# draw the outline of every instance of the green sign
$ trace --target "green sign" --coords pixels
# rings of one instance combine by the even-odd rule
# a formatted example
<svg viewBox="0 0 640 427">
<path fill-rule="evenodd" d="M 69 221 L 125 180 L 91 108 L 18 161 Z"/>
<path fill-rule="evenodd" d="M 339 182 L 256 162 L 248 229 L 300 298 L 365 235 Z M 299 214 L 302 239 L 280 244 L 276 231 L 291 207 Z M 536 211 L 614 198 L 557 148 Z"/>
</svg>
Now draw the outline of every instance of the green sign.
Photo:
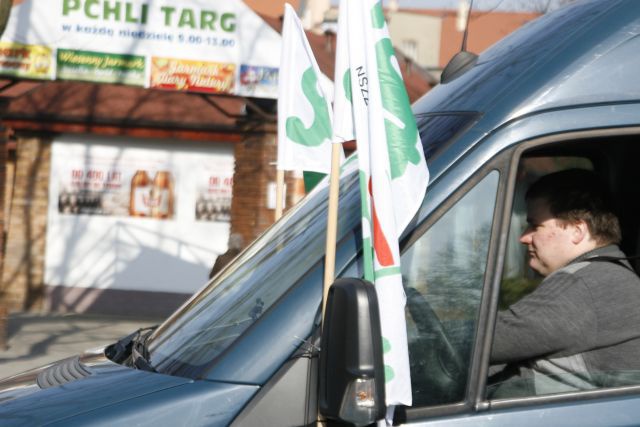
<svg viewBox="0 0 640 427">
<path fill-rule="evenodd" d="M 57 53 L 57 78 L 64 80 L 82 80 L 106 83 L 117 83 L 138 86 L 145 86 L 145 56 L 113 54 L 77 50 L 59 49 Z"/>
</svg>

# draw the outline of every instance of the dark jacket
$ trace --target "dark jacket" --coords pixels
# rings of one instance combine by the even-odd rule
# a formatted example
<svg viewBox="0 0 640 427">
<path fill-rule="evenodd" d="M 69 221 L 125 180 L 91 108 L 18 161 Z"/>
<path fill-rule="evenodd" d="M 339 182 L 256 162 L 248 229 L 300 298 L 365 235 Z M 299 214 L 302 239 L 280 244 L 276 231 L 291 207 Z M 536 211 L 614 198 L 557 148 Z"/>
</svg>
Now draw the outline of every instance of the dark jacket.
<svg viewBox="0 0 640 427">
<path fill-rule="evenodd" d="M 516 375 L 532 379 L 536 394 L 597 387 L 603 385 L 611 376 L 640 370 L 640 279 L 631 269 L 613 262 L 589 261 L 591 257 L 602 256 L 625 257 L 617 246 L 609 245 L 584 254 L 545 278 L 538 288 L 504 311 L 498 312 L 491 358 L 491 364 L 509 364 L 517 366 Z"/>
</svg>

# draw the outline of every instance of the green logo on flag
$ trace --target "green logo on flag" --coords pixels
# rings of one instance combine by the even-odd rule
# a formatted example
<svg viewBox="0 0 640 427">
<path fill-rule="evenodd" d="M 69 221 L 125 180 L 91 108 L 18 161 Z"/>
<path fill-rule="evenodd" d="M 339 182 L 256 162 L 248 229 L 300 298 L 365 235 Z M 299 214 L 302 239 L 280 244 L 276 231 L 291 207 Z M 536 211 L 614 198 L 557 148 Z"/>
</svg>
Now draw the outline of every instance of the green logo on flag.
<svg viewBox="0 0 640 427">
<path fill-rule="evenodd" d="M 384 27 L 385 23 L 384 15 L 382 7 L 382 3 L 381 1 L 377 3 L 376 3 L 373 8 L 371 12 L 372 24 L 374 28 L 381 29 Z"/>
<path fill-rule="evenodd" d="M 419 164 L 421 157 L 417 147 L 418 135 L 414 117 L 411 110 L 410 103 L 401 75 L 392 64 L 391 60 L 394 56 L 394 50 L 390 40 L 387 36 L 376 44 L 376 58 L 377 62 L 381 95 L 383 107 L 391 118 L 385 117 L 385 125 L 392 180 L 403 175 L 408 163 Z M 381 3 L 377 3 L 372 10 L 372 25 L 376 28 L 381 29 L 385 24 Z"/>
<path fill-rule="evenodd" d="M 396 376 L 392 367 L 388 365 L 384 365 L 384 369 L 385 383 L 387 383 L 391 381 Z"/>
<path fill-rule="evenodd" d="M 382 339 L 383 349 L 383 353 L 386 353 L 390 351 L 391 349 L 391 344 L 389 340 L 387 338 L 383 337 Z"/>
<path fill-rule="evenodd" d="M 286 121 L 286 131 L 287 137 L 296 143 L 311 147 L 315 147 L 321 145 L 325 140 L 330 139 L 332 134 L 331 125 L 328 107 L 324 97 L 320 95 L 317 89 L 318 81 L 312 66 L 303 73 L 302 82 L 302 90 L 305 96 L 312 106 L 314 113 L 314 119 L 311 127 L 307 129 L 301 119 L 297 117 L 289 117 Z"/>
<path fill-rule="evenodd" d="M 352 103 L 352 91 L 351 82 L 350 71 L 351 70 L 347 69 L 344 74 L 343 79 L 343 87 L 345 92 L 345 96 L 348 101 Z"/>
<path fill-rule="evenodd" d="M 389 382 L 395 377 L 395 373 L 392 367 L 386 364 L 384 366 L 385 374 L 384 372 L 385 379 L 385 383 Z M 387 338 L 383 337 L 382 337 L 383 349 L 383 354 L 385 354 L 391 351 L 391 343 Z"/>
</svg>

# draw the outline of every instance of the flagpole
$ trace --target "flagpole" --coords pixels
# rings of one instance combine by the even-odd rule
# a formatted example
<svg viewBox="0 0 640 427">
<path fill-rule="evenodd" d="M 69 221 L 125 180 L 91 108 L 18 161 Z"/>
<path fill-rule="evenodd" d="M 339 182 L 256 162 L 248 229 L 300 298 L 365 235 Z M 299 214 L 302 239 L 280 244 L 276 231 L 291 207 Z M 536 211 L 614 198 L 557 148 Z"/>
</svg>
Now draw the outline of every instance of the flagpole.
<svg viewBox="0 0 640 427">
<path fill-rule="evenodd" d="M 277 168 L 276 189 L 276 202 L 275 217 L 275 221 L 277 221 L 281 218 L 283 211 L 283 200 L 284 178 L 284 170 L 278 169 Z"/>
<path fill-rule="evenodd" d="M 339 188 L 340 165 L 341 153 L 341 143 L 332 143 L 330 183 L 329 192 L 328 213 L 325 258 L 325 264 L 322 311 L 323 319 L 325 311 L 328 291 L 335 278 L 335 262 L 338 210 Z"/>
</svg>

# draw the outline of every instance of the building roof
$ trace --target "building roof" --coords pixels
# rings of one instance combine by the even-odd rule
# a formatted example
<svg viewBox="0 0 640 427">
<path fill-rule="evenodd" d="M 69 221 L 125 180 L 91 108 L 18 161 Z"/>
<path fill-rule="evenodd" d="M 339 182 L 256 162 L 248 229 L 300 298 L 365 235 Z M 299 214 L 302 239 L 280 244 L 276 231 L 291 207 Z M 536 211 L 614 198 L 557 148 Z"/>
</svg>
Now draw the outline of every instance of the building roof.
<svg viewBox="0 0 640 427">
<path fill-rule="evenodd" d="M 466 50 L 478 54 L 523 25 L 539 17 L 540 13 L 526 13 L 493 11 L 491 12 L 477 11 L 471 13 L 468 30 Z M 442 15 L 441 43 L 439 65 L 444 68 L 453 55 L 460 51 L 463 36 L 463 32 L 456 31 L 456 21 L 457 17 L 455 11 L 451 11 Z"/>
<path fill-rule="evenodd" d="M 400 65 L 401 71 L 410 101 L 413 102 L 430 90 L 437 82 L 431 75 L 409 59 L 400 52 L 396 50 L 396 55 Z M 334 76 L 336 37 L 334 33 L 330 32 L 320 35 L 310 31 L 306 31 L 307 38 L 312 49 L 320 70 L 328 77 L 334 81 Z M 265 21 L 277 31 L 281 34 L 282 28 L 282 19 L 262 16 Z"/>
<path fill-rule="evenodd" d="M 471 11 L 466 50 L 479 54 L 499 40 L 528 22 L 540 17 L 539 13 L 530 13 L 499 11 Z M 458 12 L 452 9 L 413 9 L 403 8 L 393 13 L 429 16 L 441 20 L 440 48 L 438 62 L 438 67 L 443 69 L 455 53 L 460 51 L 462 43 L 463 33 L 456 28 Z"/>
</svg>

